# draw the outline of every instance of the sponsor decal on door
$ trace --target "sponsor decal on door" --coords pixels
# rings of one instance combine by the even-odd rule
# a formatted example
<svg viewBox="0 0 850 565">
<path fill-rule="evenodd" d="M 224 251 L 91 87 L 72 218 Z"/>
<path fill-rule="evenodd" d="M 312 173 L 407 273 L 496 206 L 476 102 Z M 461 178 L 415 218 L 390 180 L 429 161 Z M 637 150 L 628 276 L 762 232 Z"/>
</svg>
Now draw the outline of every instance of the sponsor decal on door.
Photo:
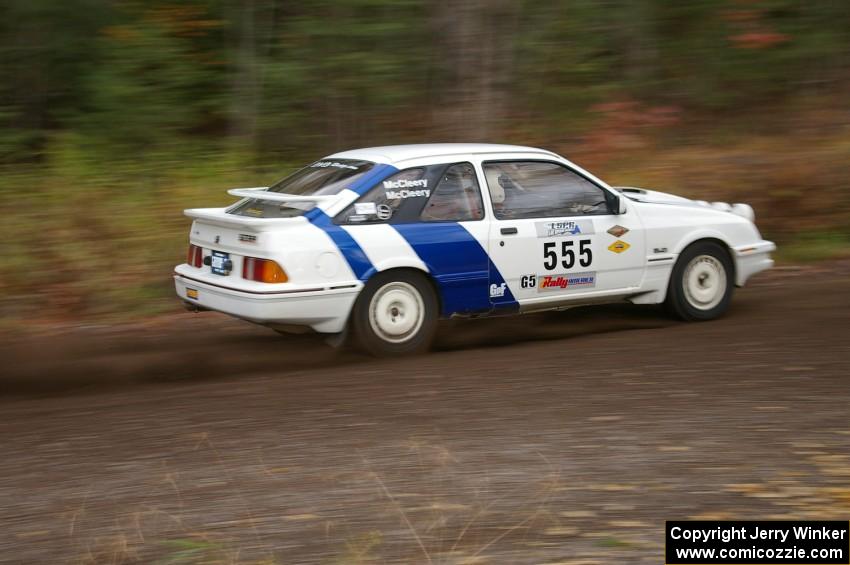
<svg viewBox="0 0 850 565">
<path fill-rule="evenodd" d="M 608 250 L 618 254 L 622 253 L 630 248 L 630 244 L 621 240 L 618 240 L 613 243 L 607 248 Z"/>
<path fill-rule="evenodd" d="M 555 274 L 550 275 L 548 274 L 538 276 L 538 292 L 558 291 L 569 290 L 579 288 L 594 288 L 596 281 L 596 272 L 583 272 L 579 273 Z"/>
<path fill-rule="evenodd" d="M 592 220 L 557 220 L 555 221 L 547 221 L 535 222 L 535 226 L 538 237 L 542 238 L 549 237 L 567 237 L 583 235 L 595 234 Z"/>
<path fill-rule="evenodd" d="M 607 230 L 607 233 L 617 238 L 621 237 L 625 234 L 630 231 L 627 227 L 616 225 Z"/>
</svg>

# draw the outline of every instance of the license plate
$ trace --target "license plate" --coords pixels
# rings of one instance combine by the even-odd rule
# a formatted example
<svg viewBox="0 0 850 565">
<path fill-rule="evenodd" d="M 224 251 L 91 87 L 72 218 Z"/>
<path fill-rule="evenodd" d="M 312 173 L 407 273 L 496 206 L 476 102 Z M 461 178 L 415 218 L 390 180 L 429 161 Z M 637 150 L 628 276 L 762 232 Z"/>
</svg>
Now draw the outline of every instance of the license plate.
<svg viewBox="0 0 850 565">
<path fill-rule="evenodd" d="M 189 298 L 197 300 L 199 298 L 199 294 L 197 289 L 190 288 L 186 288 L 186 296 Z"/>
<path fill-rule="evenodd" d="M 232 266 L 228 253 L 217 251 L 212 251 L 211 260 L 211 273 L 219 275 L 228 275 Z"/>
</svg>

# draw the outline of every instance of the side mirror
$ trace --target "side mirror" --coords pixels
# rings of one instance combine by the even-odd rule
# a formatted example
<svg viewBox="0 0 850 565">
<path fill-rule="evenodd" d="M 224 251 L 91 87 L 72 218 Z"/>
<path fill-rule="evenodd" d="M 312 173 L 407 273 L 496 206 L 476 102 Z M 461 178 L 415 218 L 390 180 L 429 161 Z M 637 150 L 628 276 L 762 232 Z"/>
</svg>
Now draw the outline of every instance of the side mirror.
<svg viewBox="0 0 850 565">
<path fill-rule="evenodd" d="M 622 195 L 618 195 L 613 197 L 612 208 L 614 215 L 622 215 L 626 213 L 627 209 L 625 199 Z"/>
</svg>

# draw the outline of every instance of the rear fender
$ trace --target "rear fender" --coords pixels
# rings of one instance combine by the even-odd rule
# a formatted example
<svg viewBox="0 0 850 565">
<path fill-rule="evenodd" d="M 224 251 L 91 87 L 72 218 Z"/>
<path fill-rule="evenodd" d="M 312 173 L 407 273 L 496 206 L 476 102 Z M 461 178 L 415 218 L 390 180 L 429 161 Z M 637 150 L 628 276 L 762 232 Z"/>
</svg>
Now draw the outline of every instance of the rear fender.
<svg viewBox="0 0 850 565">
<path fill-rule="evenodd" d="M 394 269 L 413 269 L 430 276 L 428 267 L 417 257 L 412 257 L 398 256 L 385 259 L 373 264 L 373 268 L 368 271 L 365 276 L 366 280 L 378 273 Z"/>
</svg>

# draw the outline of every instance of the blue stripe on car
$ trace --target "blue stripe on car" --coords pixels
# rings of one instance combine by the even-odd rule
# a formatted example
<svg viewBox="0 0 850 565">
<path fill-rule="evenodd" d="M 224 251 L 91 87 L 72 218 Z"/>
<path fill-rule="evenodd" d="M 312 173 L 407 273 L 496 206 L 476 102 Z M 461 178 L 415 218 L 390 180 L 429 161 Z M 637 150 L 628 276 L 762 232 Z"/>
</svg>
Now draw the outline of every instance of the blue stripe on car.
<svg viewBox="0 0 850 565">
<path fill-rule="evenodd" d="M 362 281 L 366 281 L 375 271 L 374 267 L 361 247 L 348 232 L 333 223 L 332 219 L 320 209 L 316 207 L 310 210 L 304 215 L 312 224 L 326 232 L 339 249 L 357 278 Z"/>
<path fill-rule="evenodd" d="M 339 226 L 333 223 L 332 219 L 319 208 L 315 207 L 304 214 L 305 218 L 328 234 L 340 250 L 357 278 L 362 281 L 366 281 L 376 270 L 359 244 L 353 239 L 351 235 Z M 346 187 L 361 196 L 374 186 L 377 182 L 399 171 L 395 166 L 384 164 L 377 164 L 355 182 Z"/>
<path fill-rule="evenodd" d="M 366 174 L 350 185 L 346 187 L 362 196 L 372 188 L 380 181 L 399 171 L 396 167 L 386 164 L 377 164 L 372 168 Z"/>
<path fill-rule="evenodd" d="M 489 257 L 486 251 L 472 235 L 457 222 L 437 223 L 417 223 L 392 225 L 406 240 L 425 264 L 438 285 L 442 299 L 442 313 L 445 317 L 455 313 L 463 314 L 488 311 L 495 307 L 501 309 L 516 309 L 519 305 L 505 284 L 504 296 L 490 298 L 490 284 L 501 286 L 505 281 Z"/>
</svg>

